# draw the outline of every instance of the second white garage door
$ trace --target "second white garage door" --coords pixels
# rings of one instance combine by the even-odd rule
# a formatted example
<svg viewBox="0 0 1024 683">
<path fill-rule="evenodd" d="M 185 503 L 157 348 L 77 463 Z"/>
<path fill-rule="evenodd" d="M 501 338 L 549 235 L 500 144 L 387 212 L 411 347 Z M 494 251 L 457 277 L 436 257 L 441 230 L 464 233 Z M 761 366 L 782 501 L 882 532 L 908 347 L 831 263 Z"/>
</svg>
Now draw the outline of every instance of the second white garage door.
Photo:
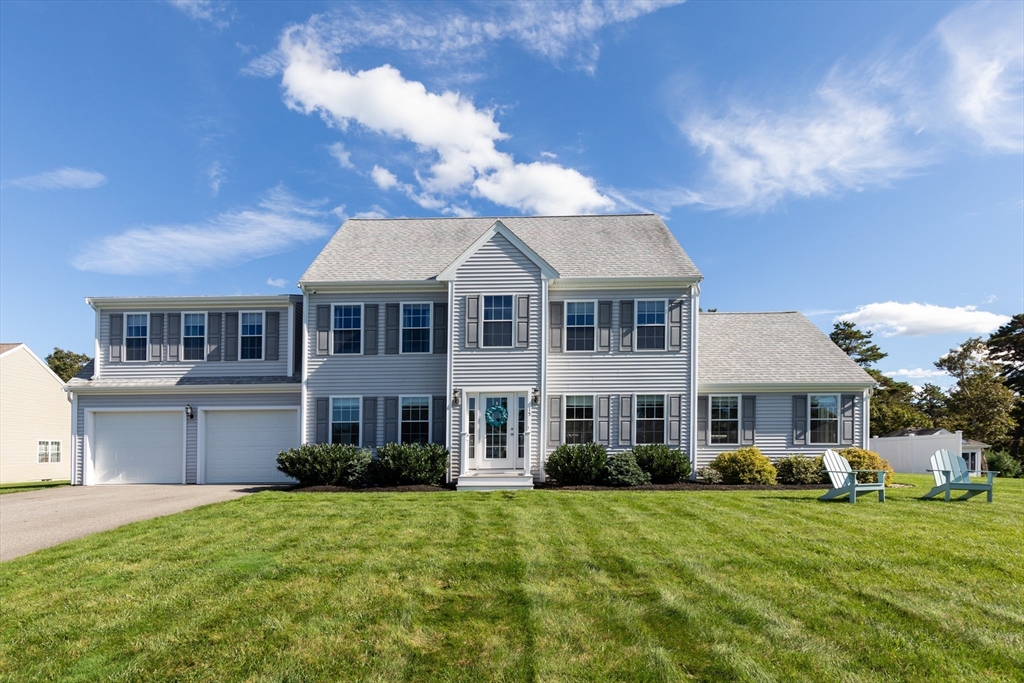
<svg viewBox="0 0 1024 683">
<path fill-rule="evenodd" d="M 204 410 L 204 437 L 205 483 L 291 483 L 295 481 L 276 469 L 276 457 L 279 451 L 297 447 L 299 442 L 297 410 Z"/>
</svg>

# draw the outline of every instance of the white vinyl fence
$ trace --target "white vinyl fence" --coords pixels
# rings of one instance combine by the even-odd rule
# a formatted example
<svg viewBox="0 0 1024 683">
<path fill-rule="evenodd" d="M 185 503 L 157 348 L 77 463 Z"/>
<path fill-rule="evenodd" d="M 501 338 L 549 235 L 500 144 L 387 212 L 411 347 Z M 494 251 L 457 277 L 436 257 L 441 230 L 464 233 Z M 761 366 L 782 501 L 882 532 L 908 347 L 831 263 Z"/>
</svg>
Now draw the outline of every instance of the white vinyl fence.
<svg viewBox="0 0 1024 683">
<path fill-rule="evenodd" d="M 930 466 L 930 458 L 938 449 L 945 449 L 962 456 L 962 431 L 952 433 L 944 433 L 929 435 L 914 435 L 898 437 L 874 437 L 870 439 L 871 449 L 889 462 L 895 472 L 912 473 L 925 473 Z"/>
</svg>

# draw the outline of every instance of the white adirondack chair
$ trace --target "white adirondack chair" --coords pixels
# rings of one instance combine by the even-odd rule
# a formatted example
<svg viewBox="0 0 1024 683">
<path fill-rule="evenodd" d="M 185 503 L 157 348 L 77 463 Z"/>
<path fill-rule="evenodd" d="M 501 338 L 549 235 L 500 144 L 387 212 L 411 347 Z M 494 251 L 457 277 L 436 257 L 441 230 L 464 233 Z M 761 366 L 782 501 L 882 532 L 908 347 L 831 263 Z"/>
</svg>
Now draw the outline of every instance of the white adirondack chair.
<svg viewBox="0 0 1024 683">
<path fill-rule="evenodd" d="M 990 504 L 993 500 L 993 480 L 999 471 L 987 471 L 987 483 L 970 481 L 972 472 L 968 468 L 966 461 L 960 456 L 945 449 L 941 449 L 935 452 L 931 458 L 931 467 L 928 471 L 932 472 L 935 480 L 935 486 L 922 499 L 930 499 L 941 493 L 945 493 L 944 498 L 947 503 L 951 499 L 950 495 L 952 490 L 965 491 L 957 500 L 966 500 L 983 492 L 987 493 L 987 500 Z M 974 473 L 980 475 L 986 474 L 976 470 Z"/>
<path fill-rule="evenodd" d="M 824 466 L 829 475 L 833 488 L 818 498 L 823 502 L 849 493 L 849 503 L 855 503 L 857 499 L 857 494 L 863 492 L 873 492 L 877 491 L 879 502 L 885 502 L 885 471 L 865 470 L 853 470 L 846 459 L 831 449 L 827 449 L 823 456 Z M 856 478 L 857 472 L 876 472 L 878 476 L 878 483 L 859 483 Z"/>
</svg>

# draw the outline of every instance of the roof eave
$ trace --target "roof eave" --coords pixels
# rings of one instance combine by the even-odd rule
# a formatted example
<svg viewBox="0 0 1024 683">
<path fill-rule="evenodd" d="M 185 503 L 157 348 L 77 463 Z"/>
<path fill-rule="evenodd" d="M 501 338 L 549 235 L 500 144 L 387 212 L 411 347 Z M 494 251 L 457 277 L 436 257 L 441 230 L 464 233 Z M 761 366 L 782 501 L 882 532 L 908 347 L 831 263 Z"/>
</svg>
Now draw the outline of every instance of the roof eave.
<svg viewBox="0 0 1024 683">
<path fill-rule="evenodd" d="M 704 382 L 698 381 L 698 393 L 748 393 L 795 392 L 838 391 L 862 391 L 874 387 L 874 382 L 838 382 L 832 381 L 810 382 Z"/>
<path fill-rule="evenodd" d="M 149 296 L 127 297 L 86 297 L 85 302 L 96 311 L 102 308 L 124 308 L 128 309 L 143 306 L 147 307 L 226 306 L 241 304 L 248 306 L 282 306 L 301 298 L 299 294 L 268 294 L 266 295 L 223 295 L 201 296 Z"/>
</svg>

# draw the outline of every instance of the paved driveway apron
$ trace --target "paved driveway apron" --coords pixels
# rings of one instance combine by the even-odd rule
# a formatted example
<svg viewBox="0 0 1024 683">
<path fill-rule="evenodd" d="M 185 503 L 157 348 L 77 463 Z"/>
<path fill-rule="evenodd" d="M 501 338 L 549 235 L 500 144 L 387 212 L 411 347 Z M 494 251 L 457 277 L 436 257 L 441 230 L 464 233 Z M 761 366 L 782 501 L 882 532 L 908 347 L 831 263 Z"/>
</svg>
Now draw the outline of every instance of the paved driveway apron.
<svg viewBox="0 0 1024 683">
<path fill-rule="evenodd" d="M 29 492 L 0 495 L 0 561 L 8 560 L 34 551 L 98 532 L 113 529 L 128 523 L 176 513 L 202 505 L 229 500 L 267 488 L 242 485 L 115 485 L 111 486 L 76 486 Z"/>
</svg>

